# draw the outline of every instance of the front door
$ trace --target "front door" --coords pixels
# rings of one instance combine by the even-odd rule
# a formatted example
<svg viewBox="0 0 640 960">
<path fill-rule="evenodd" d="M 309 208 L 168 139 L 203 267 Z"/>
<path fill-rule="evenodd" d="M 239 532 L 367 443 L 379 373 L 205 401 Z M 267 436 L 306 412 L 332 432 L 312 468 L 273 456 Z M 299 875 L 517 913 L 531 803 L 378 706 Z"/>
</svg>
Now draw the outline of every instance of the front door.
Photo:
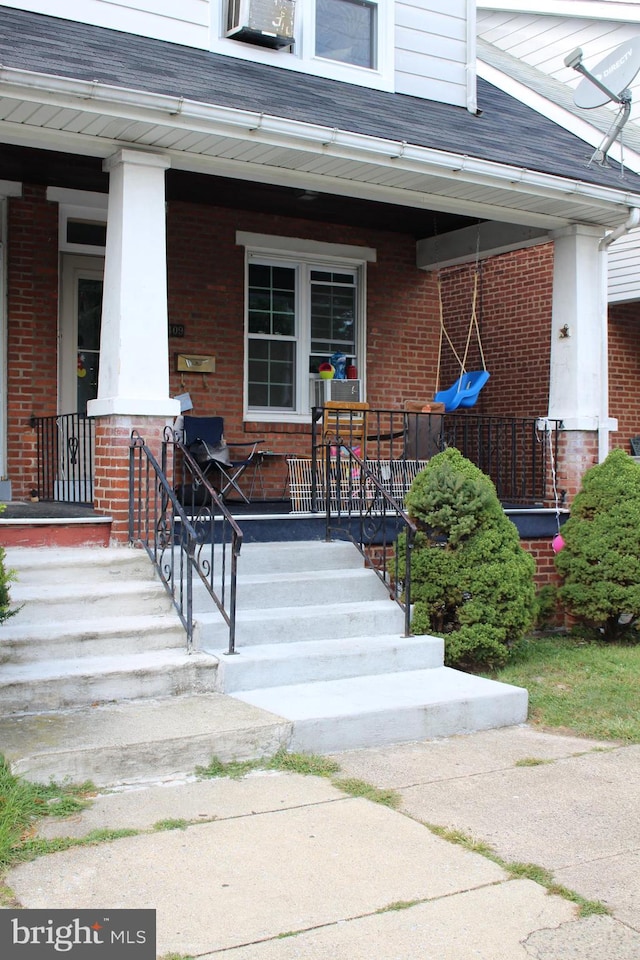
<svg viewBox="0 0 640 960">
<path fill-rule="evenodd" d="M 60 320 L 60 370 L 58 431 L 57 482 L 56 500 L 88 502 L 93 501 L 93 423 L 85 419 L 88 401 L 97 398 L 104 263 L 103 258 L 77 255 L 63 255 Z"/>
</svg>

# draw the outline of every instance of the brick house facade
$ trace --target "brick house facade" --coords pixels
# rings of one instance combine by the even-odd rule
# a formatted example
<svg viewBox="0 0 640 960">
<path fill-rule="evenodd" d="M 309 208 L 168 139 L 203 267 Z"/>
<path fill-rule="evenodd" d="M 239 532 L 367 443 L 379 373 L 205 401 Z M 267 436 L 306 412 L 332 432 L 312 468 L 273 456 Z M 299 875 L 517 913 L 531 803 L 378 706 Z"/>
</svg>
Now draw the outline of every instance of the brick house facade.
<svg viewBox="0 0 640 960">
<path fill-rule="evenodd" d="M 274 452 L 305 453 L 309 450 L 309 411 L 302 402 L 285 416 L 246 402 L 246 248 L 239 235 L 284 238 L 299 250 L 338 250 L 344 262 L 361 261 L 366 320 L 362 375 L 371 407 L 400 408 L 406 398 L 431 399 L 438 379 L 440 308 L 451 339 L 463 350 L 474 300 L 490 379 L 476 411 L 500 417 L 561 418 L 566 425 L 563 487 L 570 497 L 583 470 L 613 443 L 625 444 L 636 433 L 633 308 L 616 307 L 610 316 L 609 401 L 600 340 L 606 313 L 599 301 L 605 269 L 602 238 L 623 226 L 640 201 L 640 177 L 630 173 L 621 188 L 617 170 L 584 165 L 584 145 L 578 138 L 487 83 L 478 83 L 482 111 L 459 87 L 441 100 L 404 89 L 405 79 L 382 89 L 286 70 L 264 50 L 249 64 L 250 49 L 221 54 L 148 36 L 12 10 L 0 52 L 13 84 L 7 108 L 7 150 L 0 159 L 0 196 L 6 293 L 2 465 L 17 498 L 27 498 L 35 484 L 35 438 L 30 418 L 64 413 L 60 315 L 65 241 L 61 193 L 86 194 L 105 211 L 105 297 L 98 396 L 88 404 L 97 424 L 95 505 L 116 515 L 115 539 L 126 537 L 123 472 L 132 428 L 157 439 L 179 410 L 176 394 L 189 392 L 197 414 L 223 414 L 229 439 L 262 436 Z M 177 352 L 214 356 L 216 372 L 178 374 L 175 361 Z M 444 350 L 440 367 L 440 387 L 453 382 L 460 370 Z M 270 493 L 282 487 L 276 468 L 266 475 Z M 21 137 L 15 117 L 30 116 L 29 133 Z M 472 342 L 467 367 L 481 364 L 477 344 Z M 303 213 L 302 194 L 315 198 L 315 208 Z M 573 334 L 560 343 L 558 331 L 564 324 Z M 51 43 L 61 54 L 52 70 Z M 90 46 L 93 62 L 77 55 Z"/>
</svg>

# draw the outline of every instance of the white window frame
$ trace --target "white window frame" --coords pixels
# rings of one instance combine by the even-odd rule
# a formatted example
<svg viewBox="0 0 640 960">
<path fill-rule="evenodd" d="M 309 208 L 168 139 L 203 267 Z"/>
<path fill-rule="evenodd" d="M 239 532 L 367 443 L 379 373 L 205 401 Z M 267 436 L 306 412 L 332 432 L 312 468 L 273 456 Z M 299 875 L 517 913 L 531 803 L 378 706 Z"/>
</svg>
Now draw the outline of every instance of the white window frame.
<svg viewBox="0 0 640 960">
<path fill-rule="evenodd" d="M 64 188 L 48 187 L 47 192 L 47 200 L 59 203 L 59 250 L 63 252 L 104 256 L 106 247 L 87 244 L 71 243 L 67 241 L 67 225 L 69 220 L 92 221 L 107 225 L 108 195 L 94 192 Z"/>
<path fill-rule="evenodd" d="M 245 276 L 243 398 L 244 419 L 256 422 L 311 422 L 310 387 L 311 376 L 308 371 L 308 359 L 310 352 L 309 280 L 311 269 L 324 269 L 336 272 L 355 272 L 357 280 L 356 350 L 359 376 L 364 398 L 366 361 L 366 263 L 376 261 L 376 250 L 368 248 L 237 232 L 236 243 L 245 246 Z M 296 382 L 295 386 L 296 406 L 294 412 L 275 408 L 248 408 L 248 285 L 249 265 L 251 261 L 297 268 L 296 309 Z"/>
<path fill-rule="evenodd" d="M 315 0 L 297 0 L 295 11 L 295 45 L 291 48 L 271 49 L 226 37 L 227 0 L 214 0 L 211 4 L 211 51 L 253 62 L 263 63 L 370 88 L 394 91 L 394 55 L 395 25 L 393 0 L 369 0 L 378 9 L 376 37 L 377 45 L 377 62 L 375 68 L 356 66 L 315 56 Z"/>
</svg>

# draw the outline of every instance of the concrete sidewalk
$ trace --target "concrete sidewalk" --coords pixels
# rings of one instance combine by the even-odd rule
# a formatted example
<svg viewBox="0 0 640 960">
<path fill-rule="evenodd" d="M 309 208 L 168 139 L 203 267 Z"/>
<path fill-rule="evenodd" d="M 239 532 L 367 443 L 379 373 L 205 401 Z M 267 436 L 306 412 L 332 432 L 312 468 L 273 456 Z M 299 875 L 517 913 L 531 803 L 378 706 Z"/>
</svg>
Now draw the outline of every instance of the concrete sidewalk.
<svg viewBox="0 0 640 960">
<path fill-rule="evenodd" d="M 638 960 L 640 953 L 640 746 L 622 747 L 515 727 L 447 739 L 339 754 L 340 777 L 356 777 L 402 795 L 398 811 L 346 794 L 326 779 L 260 771 L 240 780 L 170 782 L 101 795 L 89 810 L 68 820 L 42 822 L 43 836 L 82 836 L 95 828 L 136 828 L 139 835 L 50 855 L 10 871 L 7 882 L 22 906 L 33 908 L 156 908 L 158 928 L 157 953 L 239 960 L 579 960 Z M 578 919 L 576 906 L 530 880 L 514 879 L 494 861 L 435 836 L 424 824 L 455 828 L 488 843 L 503 860 L 531 862 L 550 869 L 556 881 L 611 908 L 611 915 Z M 166 829 L 170 820 L 189 821 L 183 828 Z"/>
</svg>

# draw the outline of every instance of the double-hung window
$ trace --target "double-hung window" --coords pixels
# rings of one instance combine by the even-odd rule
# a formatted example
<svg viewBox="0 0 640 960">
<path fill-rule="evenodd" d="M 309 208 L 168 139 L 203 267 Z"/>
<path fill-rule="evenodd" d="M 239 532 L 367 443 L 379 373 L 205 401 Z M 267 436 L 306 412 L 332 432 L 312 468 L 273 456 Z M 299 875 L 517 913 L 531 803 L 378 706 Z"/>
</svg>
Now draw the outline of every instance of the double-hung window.
<svg viewBox="0 0 640 960">
<path fill-rule="evenodd" d="M 315 0 L 315 53 L 318 57 L 354 66 L 377 70 L 378 62 L 377 44 L 378 30 L 378 3 L 367 0 Z"/>
<path fill-rule="evenodd" d="M 365 263 L 339 258 L 331 260 L 319 255 L 286 256 L 247 249 L 246 274 L 245 381 L 245 411 L 250 419 L 295 421 L 309 416 L 311 407 L 310 381 L 318 378 L 318 366 L 336 353 L 343 354 L 347 363 L 364 369 L 364 315 Z"/>
</svg>

